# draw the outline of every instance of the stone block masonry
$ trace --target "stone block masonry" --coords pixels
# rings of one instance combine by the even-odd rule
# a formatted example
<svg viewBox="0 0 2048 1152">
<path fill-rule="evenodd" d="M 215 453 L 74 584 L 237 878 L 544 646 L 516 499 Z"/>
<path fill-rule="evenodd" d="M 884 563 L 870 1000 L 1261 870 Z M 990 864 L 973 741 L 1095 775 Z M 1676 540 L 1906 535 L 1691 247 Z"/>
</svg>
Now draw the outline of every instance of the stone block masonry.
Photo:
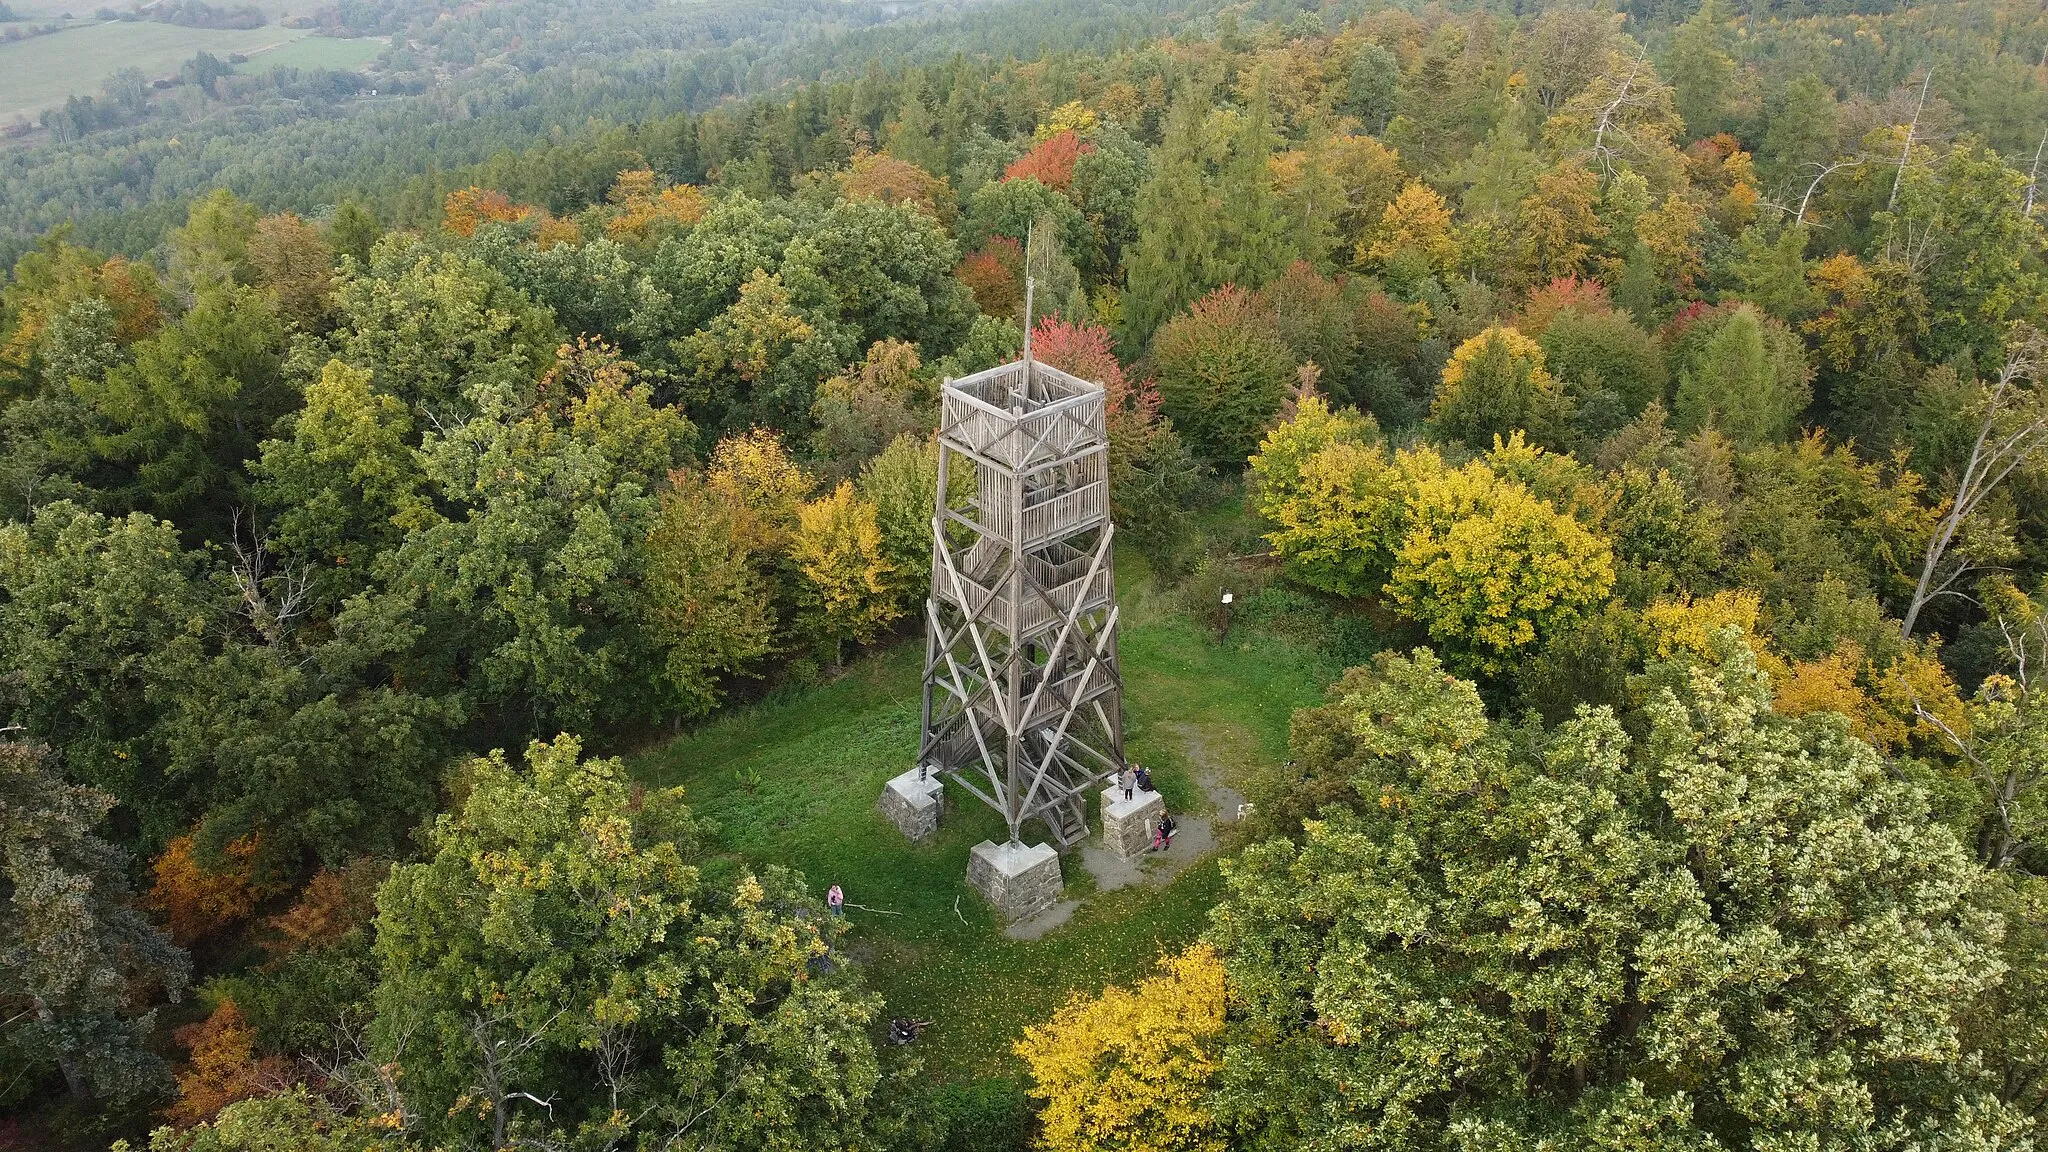
<svg viewBox="0 0 2048 1152">
<path fill-rule="evenodd" d="M 1101 793 L 1102 836 L 1105 846 L 1114 854 L 1127 861 L 1139 859 L 1151 846 L 1153 832 L 1165 811 L 1163 795 L 1158 792 L 1134 791 L 1132 799 L 1124 800 L 1122 787 L 1111 787 Z"/>
<path fill-rule="evenodd" d="M 1058 900 L 1063 885 L 1058 852 L 1048 844 L 1025 845 L 1013 841 L 1000 845 L 984 841 L 972 848 L 967 873 L 968 883 L 989 900 L 1010 921 L 1021 920 L 1054 905 Z"/>
<path fill-rule="evenodd" d="M 919 769 L 913 769 L 888 781 L 882 792 L 878 806 L 903 835 L 914 842 L 928 838 L 938 830 L 943 800 L 943 784 L 935 774 L 919 780 Z"/>
</svg>

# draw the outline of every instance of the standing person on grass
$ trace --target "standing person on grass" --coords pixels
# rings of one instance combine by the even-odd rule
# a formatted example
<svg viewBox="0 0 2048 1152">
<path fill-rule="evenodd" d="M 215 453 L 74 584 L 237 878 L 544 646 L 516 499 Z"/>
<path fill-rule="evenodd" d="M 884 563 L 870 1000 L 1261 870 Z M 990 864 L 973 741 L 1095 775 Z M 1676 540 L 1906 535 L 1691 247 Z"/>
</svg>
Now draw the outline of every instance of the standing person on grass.
<svg viewBox="0 0 2048 1152">
<path fill-rule="evenodd" d="M 841 887 L 835 883 L 829 887 L 826 897 L 829 911 L 834 916 L 843 917 L 844 913 L 843 909 L 845 898 Z"/>
</svg>

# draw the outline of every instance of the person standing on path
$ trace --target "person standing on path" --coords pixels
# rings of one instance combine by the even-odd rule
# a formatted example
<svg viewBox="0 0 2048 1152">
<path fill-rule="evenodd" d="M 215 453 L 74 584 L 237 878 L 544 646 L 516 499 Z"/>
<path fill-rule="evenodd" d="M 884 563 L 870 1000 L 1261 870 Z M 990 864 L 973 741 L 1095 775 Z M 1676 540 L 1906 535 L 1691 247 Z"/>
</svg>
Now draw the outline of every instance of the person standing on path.
<svg viewBox="0 0 2048 1152">
<path fill-rule="evenodd" d="M 833 916 L 844 917 L 843 908 L 845 900 L 843 892 L 839 885 L 834 884 L 829 887 L 826 897 L 829 911 Z"/>
<path fill-rule="evenodd" d="M 1123 799 L 1127 801 L 1133 799 L 1136 782 L 1136 776 L 1132 767 L 1127 764 L 1119 774 L 1118 781 L 1123 793 Z"/>
</svg>

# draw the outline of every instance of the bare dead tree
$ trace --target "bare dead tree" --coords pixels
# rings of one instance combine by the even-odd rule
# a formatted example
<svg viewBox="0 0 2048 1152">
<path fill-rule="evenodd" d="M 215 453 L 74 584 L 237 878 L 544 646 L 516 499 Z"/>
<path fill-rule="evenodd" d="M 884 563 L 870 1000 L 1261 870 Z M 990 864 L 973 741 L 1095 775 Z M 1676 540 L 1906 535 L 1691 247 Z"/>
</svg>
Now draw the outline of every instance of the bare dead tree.
<svg viewBox="0 0 2048 1152">
<path fill-rule="evenodd" d="M 471 1014 L 468 1031 L 480 1054 L 479 1083 L 474 1086 L 490 1103 L 492 1111 L 493 1148 L 506 1148 L 514 1102 L 524 1100 L 543 1107 L 552 1118 L 552 1098 L 544 1099 L 512 1086 L 509 1081 L 518 1058 L 542 1043 L 564 1012 L 564 1008 L 535 1026 L 514 1029 L 509 1035 L 503 1034 L 506 1025 L 514 1023 L 512 1013 L 502 1010 L 488 1014 L 477 1012 Z"/>
<path fill-rule="evenodd" d="M 1647 47 L 1642 47 L 1632 62 L 1628 73 L 1619 86 L 1614 97 L 1601 107 L 1597 120 L 1591 151 L 1609 177 L 1613 175 L 1613 149 L 1605 143 L 1609 134 L 1626 137 L 1625 131 L 1618 123 L 1621 112 L 1641 102 L 1641 95 L 1635 91 L 1635 82 L 1646 59 Z"/>
<path fill-rule="evenodd" d="M 320 1083 L 347 1096 L 358 1114 L 390 1118 L 399 1132 L 412 1131 L 418 1119 L 407 1103 L 399 1087 L 399 1071 L 420 1020 L 416 1013 L 395 1021 L 393 1060 L 382 1063 L 375 1058 L 368 1037 L 370 1015 L 346 1008 L 332 1029 L 328 1052 L 304 1057 L 304 1061 Z"/>
<path fill-rule="evenodd" d="M 1908 163 L 1934 70 L 1930 63 L 1923 78 L 1923 84 L 1913 116 L 1908 125 L 1886 211 L 1894 211 L 1902 183 L 1903 175 Z"/>
<path fill-rule="evenodd" d="M 1947 508 L 1925 549 L 1922 572 L 1901 624 L 1901 637 L 1910 638 L 1924 606 L 1942 596 L 1962 595 L 1959 586 L 1965 577 L 1983 569 L 1964 564 L 1945 564 L 1966 523 L 2013 472 L 2048 448 L 2048 399 L 2038 391 L 2039 376 L 2048 342 L 2039 332 L 2021 330 L 2010 340 L 2007 359 L 1983 400 L 1977 432 Z"/>
<path fill-rule="evenodd" d="M 251 516 L 246 541 L 243 533 L 244 511 L 238 508 L 232 513 L 230 539 L 234 559 L 229 570 L 241 600 L 239 612 L 272 649 L 281 645 L 291 624 L 310 609 L 311 571 L 307 565 L 295 565 L 273 574 L 271 556 Z"/>
<path fill-rule="evenodd" d="M 2040 180 L 2040 173 L 2044 150 L 2048 150 L 2048 129 L 2045 129 L 2030 168 L 2029 181 L 2026 192 L 2023 214 L 2031 216 L 2036 201 Z"/>
<path fill-rule="evenodd" d="M 1811 200 L 1826 177 L 1845 167 L 1859 167 L 1864 161 L 1861 157 L 1841 159 L 1833 163 L 1823 165 L 1816 163 L 1812 165 L 1819 169 L 1801 199 L 1795 219 L 1795 225 L 1803 224 Z"/>
</svg>

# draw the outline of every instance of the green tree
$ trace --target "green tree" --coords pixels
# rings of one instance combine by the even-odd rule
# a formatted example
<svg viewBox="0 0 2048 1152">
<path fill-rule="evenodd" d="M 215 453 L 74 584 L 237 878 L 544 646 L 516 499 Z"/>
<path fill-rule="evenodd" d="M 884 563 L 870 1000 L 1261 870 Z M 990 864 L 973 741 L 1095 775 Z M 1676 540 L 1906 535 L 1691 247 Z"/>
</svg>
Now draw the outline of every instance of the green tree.
<svg viewBox="0 0 2048 1152">
<path fill-rule="evenodd" d="M 566 736 L 529 746 L 523 771 L 495 752 L 467 766 L 468 798 L 428 833 L 429 861 L 395 868 L 378 896 L 376 1059 L 401 1069 L 405 1117 L 436 1147 L 497 1150 L 524 1140 L 620 1147 L 656 1139 L 695 1149 L 835 1149 L 859 1146 L 879 1071 L 867 1030 L 879 1005 L 836 975 L 822 910 L 793 873 L 727 866 L 708 876 L 695 862 L 700 834 L 676 788 L 636 793 L 616 761 L 581 761 L 579 741 Z"/>
<path fill-rule="evenodd" d="M 902 604 L 916 608 L 925 598 L 930 588 L 933 543 L 932 524 L 936 507 L 940 456 L 935 438 L 906 434 L 897 436 L 882 452 L 864 465 L 857 483 L 857 493 L 875 507 L 882 554 L 891 566 L 888 581 Z M 954 454 L 947 486 L 949 504 L 963 508 L 973 495 L 975 479 L 972 463 Z"/>
<path fill-rule="evenodd" d="M 1706 0 L 1697 11 L 1679 27 L 1672 40 L 1666 65 L 1677 111 L 1689 135 L 1696 138 L 1708 137 L 1727 128 L 1736 76 L 1735 62 L 1730 52 L 1733 39 L 1718 0 Z"/>
<path fill-rule="evenodd" d="M 248 260 L 248 244 L 260 215 L 255 206 L 241 200 L 225 189 L 217 189 L 193 202 L 185 226 L 172 230 L 169 236 L 171 285 L 188 303 L 197 296 L 201 288 L 252 284 L 255 278 L 255 270 Z"/>
<path fill-rule="evenodd" d="M 186 553 L 173 526 L 138 513 L 115 519 L 62 502 L 40 508 L 31 522 L 0 526 L 0 667 L 0 691 L 9 724 L 21 726 L 25 737 L 53 747 L 67 776 L 113 795 L 139 826 L 144 844 L 160 844 L 185 830 L 193 817 L 189 783 L 167 773 L 158 722 L 162 705 L 150 696 L 154 659 L 180 637 L 203 634 L 218 619 L 198 555 Z"/>
<path fill-rule="evenodd" d="M 1227 208 L 1215 217 L 1214 275 L 1221 280 L 1256 289 L 1280 273 L 1296 258 L 1321 254 L 1298 251 L 1294 244 L 1296 236 L 1273 188 L 1272 161 L 1278 140 L 1271 123 L 1270 106 L 1263 81 L 1254 81 L 1252 94 L 1231 135 L 1228 153 L 1215 182 L 1218 201 Z"/>
<path fill-rule="evenodd" d="M 482 262 L 460 253 L 437 252 L 415 237 L 394 234 L 377 243 L 369 265 L 341 282 L 332 299 L 340 321 L 331 339 L 336 356 L 353 367 L 370 371 L 372 384 L 381 392 L 400 398 L 421 418 L 451 424 L 473 411 L 470 389 L 529 388 L 547 366 L 559 339 L 553 320 Z"/>
<path fill-rule="evenodd" d="M 1768 187 L 1777 190 L 1790 203 L 1803 204 L 1806 190 L 1826 166 L 1837 158 L 1840 148 L 1840 113 L 1833 93 L 1820 77 L 1807 72 L 1790 81 L 1772 105 L 1758 156 L 1759 165 Z"/>
<path fill-rule="evenodd" d="M 399 547 L 408 531 L 432 522 L 431 503 L 417 450 L 412 413 L 400 398 L 373 388 L 370 372 L 336 360 L 330 360 L 306 391 L 303 408 L 279 421 L 278 438 L 265 441 L 252 468 L 261 505 L 275 512 L 269 529 L 273 544 L 289 560 L 307 565 L 318 604 L 329 608 L 368 586 L 378 557 Z"/>
<path fill-rule="evenodd" d="M 686 719 L 708 714 L 722 700 L 727 680 L 747 673 L 773 648 L 776 620 L 747 538 L 737 521 L 741 513 L 693 472 L 677 471 L 662 494 L 657 519 L 646 541 L 648 627 L 665 655 L 665 680 L 675 712 Z"/>
<path fill-rule="evenodd" d="M 185 987 L 190 963 L 137 908 L 128 884 L 126 855 L 97 832 L 114 798 L 65 780 L 47 749 L 11 741 L 0 744 L 0 895 L 9 911 L 0 920 L 0 1004 L 8 1013 L 0 1029 L 0 1061 L 16 1084 L 60 1072 L 72 1096 L 120 1104 L 166 1087 L 169 1078 L 160 1058 L 149 1047 L 155 1016 L 142 1005 L 155 992 L 177 999 Z"/>
<path fill-rule="evenodd" d="M 656 407 L 635 366 L 601 344 L 562 347 L 557 368 L 541 385 L 542 404 L 523 410 L 510 395 L 490 399 L 484 415 L 422 443 L 421 465 L 441 512 L 411 532 L 391 558 L 385 606 L 361 610 L 397 612 L 423 630 L 414 675 L 432 683 L 460 681 L 472 702 L 529 717 L 535 728 L 647 714 L 652 705 L 650 678 L 659 666 L 641 623 L 643 542 L 659 509 L 656 486 L 685 460 L 696 436 L 689 422 L 673 409 Z"/>
<path fill-rule="evenodd" d="M 327 241 L 336 255 L 352 258 L 360 265 L 368 266 L 376 242 L 382 234 L 382 230 L 373 211 L 361 201 L 352 197 L 343 200 L 327 225 Z"/>
<path fill-rule="evenodd" d="M 299 404 L 299 396 L 282 372 L 287 333 L 270 301 L 254 288 L 206 285 L 189 311 L 151 338 L 136 345 L 134 362 L 111 369 L 102 383 L 85 382 L 80 396 L 110 427 L 93 445 L 95 452 L 120 467 L 126 480 L 115 496 L 125 506 L 144 510 L 177 523 L 196 538 L 225 538 L 231 508 L 246 501 L 246 479 L 242 469 L 274 422 Z"/>
<path fill-rule="evenodd" d="M 740 290 L 738 301 L 674 347 L 693 372 L 695 387 L 689 398 L 696 417 L 713 429 L 737 431 L 750 426 L 763 426 L 793 433 L 803 429 L 815 400 L 816 385 L 850 357 L 841 336 L 801 309 L 779 275 L 757 270 Z"/>
<path fill-rule="evenodd" d="M 1395 111 L 1400 72 L 1398 59 L 1382 45 L 1368 41 L 1355 54 L 1345 78 L 1343 111 L 1358 118 L 1367 134 L 1381 133 Z"/>
<path fill-rule="evenodd" d="M 1351 781 L 1347 805 L 1330 805 L 1296 842 L 1261 843 L 1231 866 L 1210 936 L 1225 957 L 1235 1012 L 1213 1110 L 1252 1142 L 1305 1148 L 1548 1147 L 1633 1148 L 1896 1145 L 1998 1147 L 2020 1136 L 2025 1120 L 2000 1105 L 1962 1056 L 1957 1015 L 1970 995 L 1997 984 L 1996 921 L 1971 904 L 1981 873 L 1947 829 L 1929 819 L 1925 799 L 1832 717 L 1785 718 L 1772 713 L 1770 685 L 1738 638 L 1723 636 L 1716 660 L 1659 671 L 1636 740 L 1604 706 L 1549 730 L 1489 722 L 1474 686 L 1450 678 L 1430 655 L 1382 656 L 1373 671 L 1348 680 L 1308 771 Z"/>
<path fill-rule="evenodd" d="M 1208 294 L 1160 329 L 1152 345 L 1161 407 L 1194 454 L 1220 467 L 1235 468 L 1249 455 L 1286 398 L 1292 365 L 1274 315 L 1256 295 L 1236 286 L 1226 286 Z"/>
<path fill-rule="evenodd" d="M 1128 256 L 1123 338 L 1132 346 L 1144 346 L 1161 326 L 1221 281 L 1216 271 L 1216 240 L 1211 221 L 1211 199 L 1204 159 L 1203 108 L 1191 91 L 1178 98 L 1170 113 L 1151 179 L 1142 187 L 1137 200 L 1137 239 Z"/>
<path fill-rule="evenodd" d="M 2024 211 L 2027 177 L 1980 141 L 1965 138 L 1934 164 L 1909 166 L 1900 177 L 1896 211 L 1880 214 L 1874 224 L 1886 240 L 1886 250 L 1920 269 L 1921 285 L 1930 306 L 1922 355 L 1935 363 L 1968 352 L 1989 362 L 2001 354 L 2007 321 L 2039 313 L 2045 285 L 2039 263 L 2048 246 L 2041 222 Z"/>
<path fill-rule="evenodd" d="M 1664 395 L 1667 372 L 1663 353 L 1657 342 L 1624 314 L 1611 311 L 1566 308 L 1554 316 L 1538 338 L 1547 371 L 1558 381 L 1571 404 L 1574 423 L 1582 434 L 1599 436 L 1618 429 Z"/>
<path fill-rule="evenodd" d="M 1690 431 L 1711 426 L 1744 446 L 1781 441 L 1792 433 L 1809 400 L 1810 371 L 1801 342 L 1788 328 L 1748 305 L 1739 305 L 1723 316 L 1697 322 L 1680 343 L 1678 379 L 1673 405 L 1680 426 Z"/>
<path fill-rule="evenodd" d="M 1538 444 L 1555 445 L 1563 441 L 1571 405 L 1562 388 L 1547 369 L 1542 346 L 1512 328 L 1492 327 L 1461 344 L 1447 363 L 1430 418 L 1439 431 L 1478 447 L 1522 429 Z"/>
<path fill-rule="evenodd" d="M 781 273 L 801 308 L 834 321 L 846 331 L 841 361 L 853 358 L 851 352 L 888 338 L 912 342 L 934 355 L 950 351 L 965 336 L 977 312 L 971 294 L 951 273 L 960 258 L 957 246 L 932 216 L 910 204 L 864 199 L 838 202 L 797 235 L 784 252 Z"/>
</svg>

